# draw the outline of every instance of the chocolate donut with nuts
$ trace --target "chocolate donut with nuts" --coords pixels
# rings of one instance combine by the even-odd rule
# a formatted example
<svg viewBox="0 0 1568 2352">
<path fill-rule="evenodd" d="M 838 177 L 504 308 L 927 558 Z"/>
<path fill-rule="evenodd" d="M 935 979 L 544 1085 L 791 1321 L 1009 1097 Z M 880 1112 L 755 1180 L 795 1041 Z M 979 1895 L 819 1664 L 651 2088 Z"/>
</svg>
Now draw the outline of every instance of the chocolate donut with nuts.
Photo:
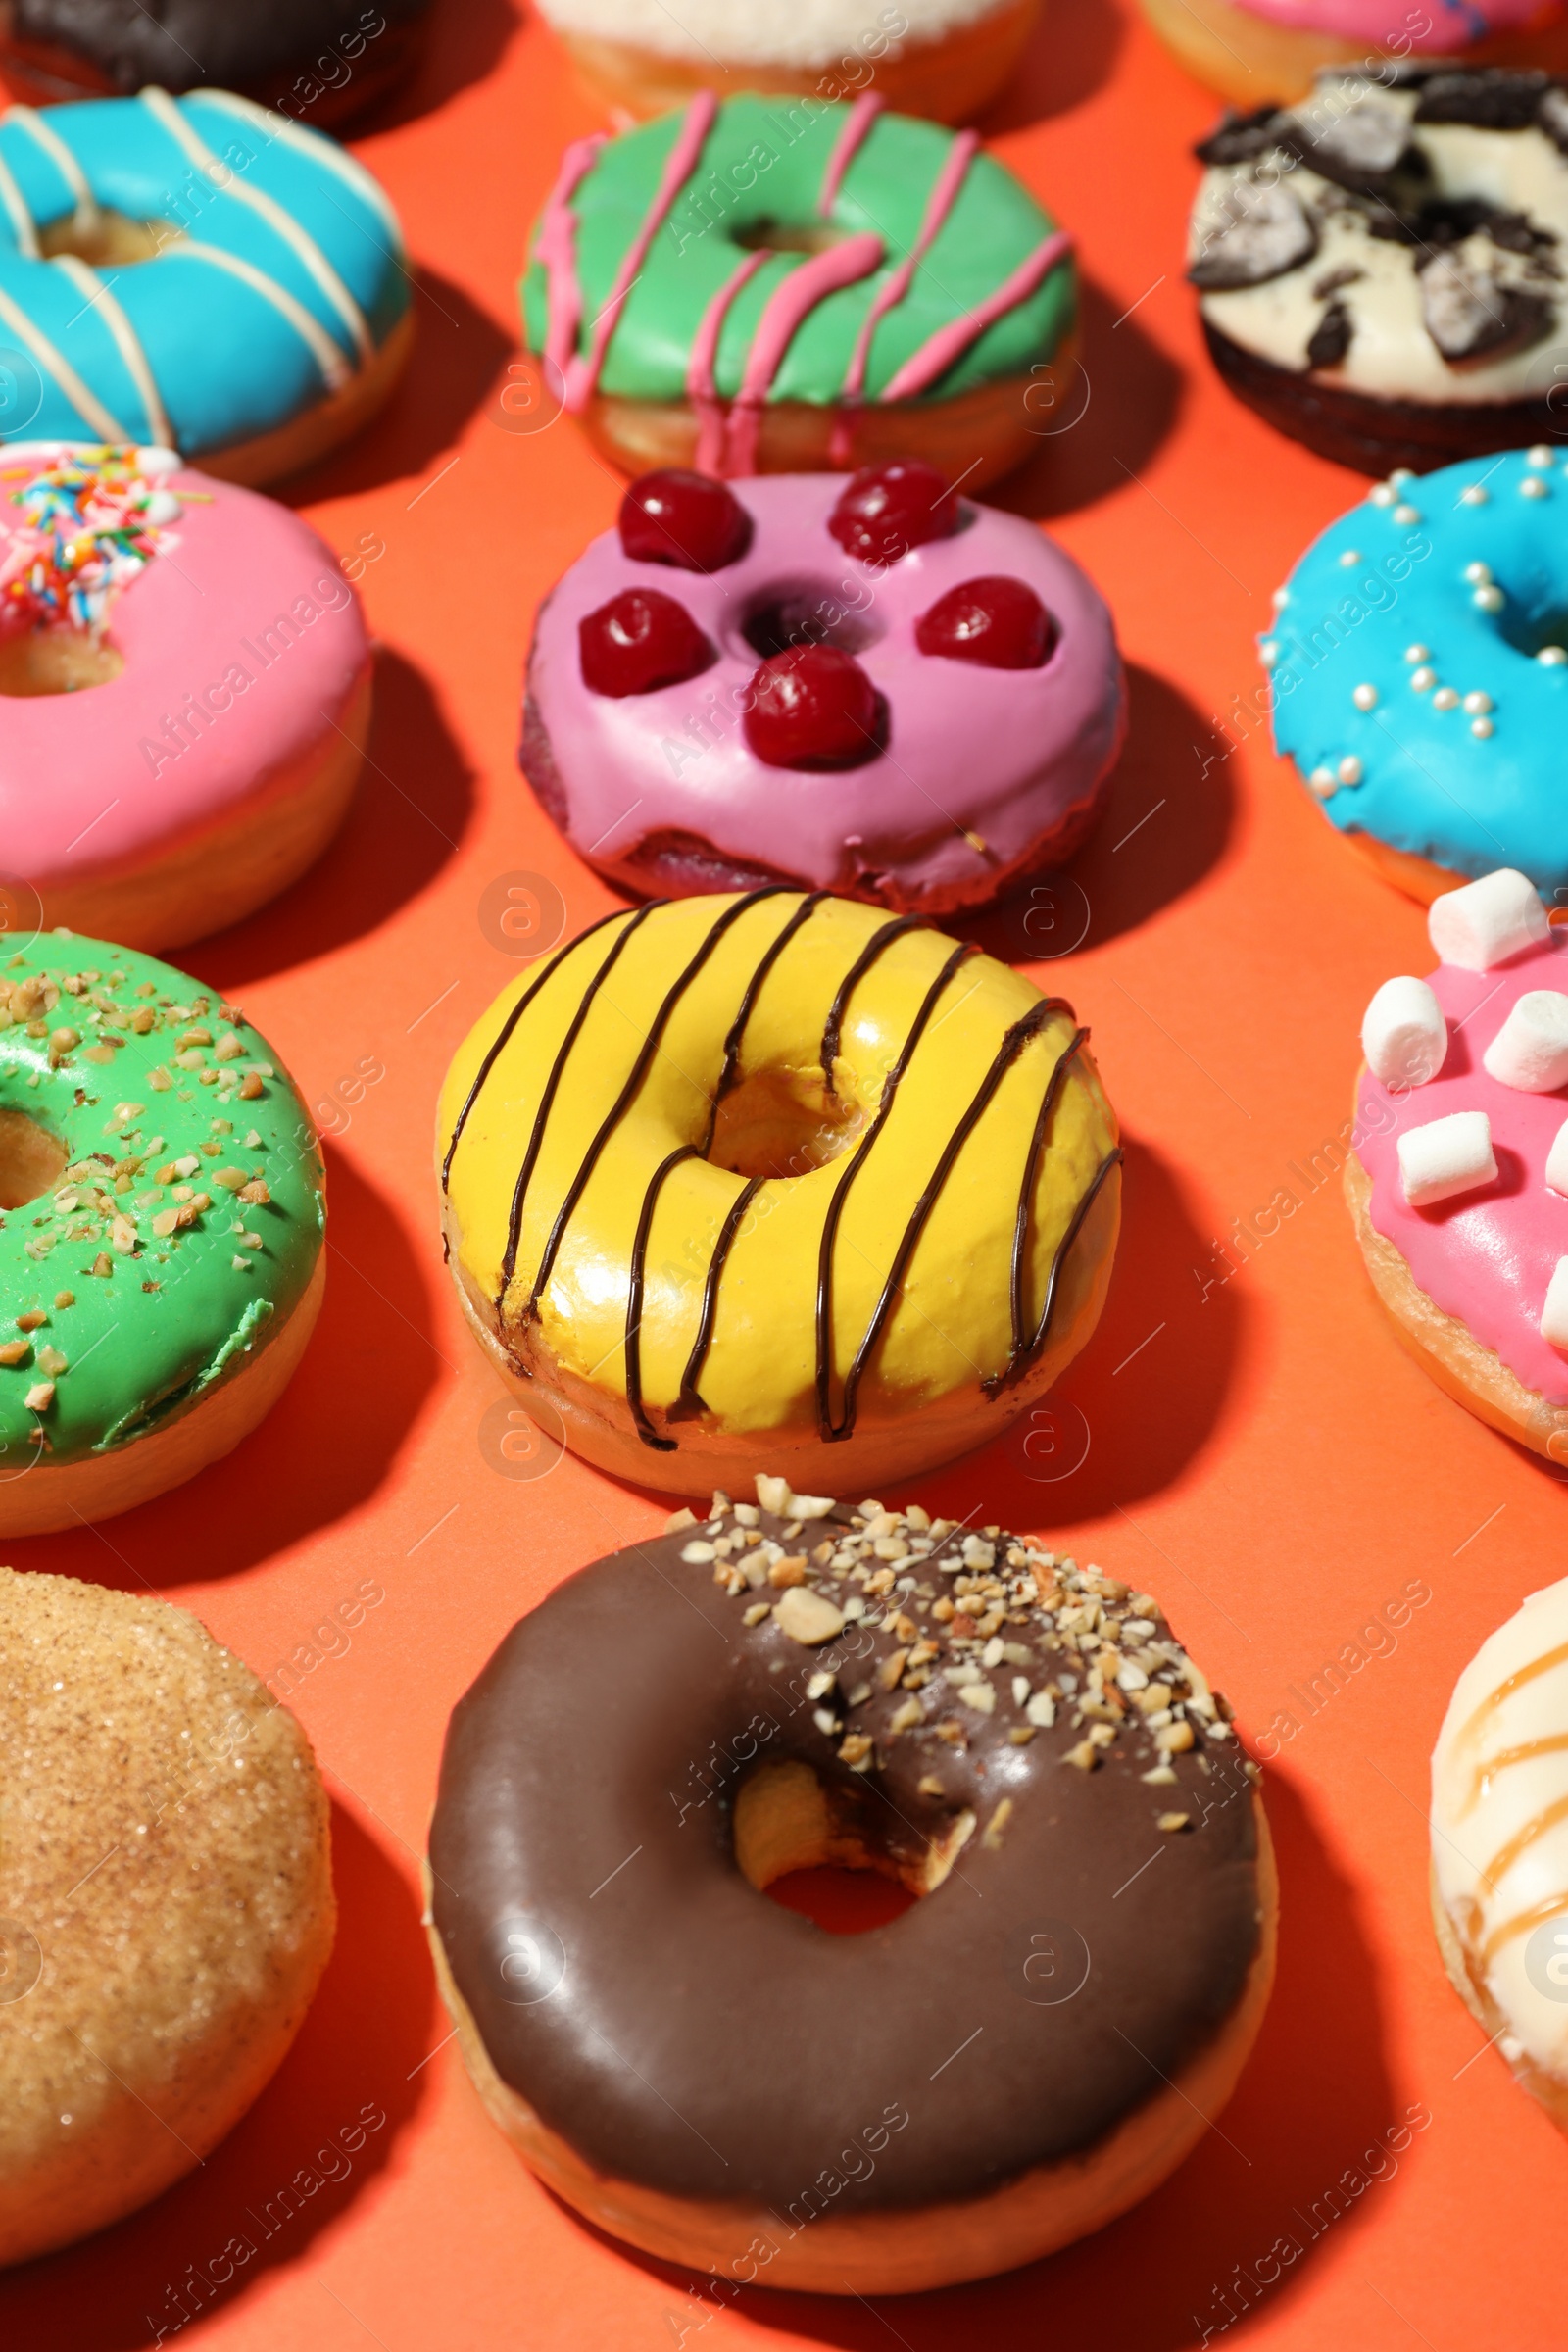
<svg viewBox="0 0 1568 2352">
<path fill-rule="evenodd" d="M 429 1844 L 431 1945 L 468 2069 L 491 2115 L 550 2188 L 622 2240 L 735 2281 L 829 2292 L 913 2291 L 1006 2270 L 1102 2226 L 1169 2175 L 1230 2093 L 1256 2034 L 1272 1978 L 1276 1898 L 1257 1767 L 1242 1753 L 1225 1708 L 1148 1595 L 1026 1540 L 867 1502 L 851 1508 L 759 1477 L 757 1503 L 727 1501 L 573 1575 L 509 1636 L 452 1717 Z M 788 1871 L 824 1862 L 884 1872 L 922 1897 L 891 1924 L 859 1936 L 834 1936 L 759 1892 Z"/>
</svg>

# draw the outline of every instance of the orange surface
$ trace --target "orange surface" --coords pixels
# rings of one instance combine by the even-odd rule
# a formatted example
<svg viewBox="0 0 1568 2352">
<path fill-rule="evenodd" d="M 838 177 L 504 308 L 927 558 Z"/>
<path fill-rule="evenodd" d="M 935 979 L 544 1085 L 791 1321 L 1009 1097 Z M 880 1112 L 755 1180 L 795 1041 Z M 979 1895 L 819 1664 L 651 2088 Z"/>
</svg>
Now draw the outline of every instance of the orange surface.
<svg viewBox="0 0 1568 2352">
<path fill-rule="evenodd" d="M 514 767 L 519 665 L 538 597 L 613 512 L 618 489 L 567 421 L 531 436 L 503 430 L 494 388 L 515 337 L 512 279 L 563 141 L 591 123 L 544 28 L 512 23 L 505 0 L 447 0 L 440 65 L 397 125 L 362 142 L 404 212 L 420 285 L 421 339 L 410 385 L 381 424 L 297 493 L 336 548 L 365 559 L 363 586 L 384 648 L 372 767 L 340 844 L 285 901 L 184 959 L 242 1002 L 291 1063 L 329 1137 L 331 1274 L 320 1330 L 283 1405 L 236 1456 L 169 1499 L 94 1531 L 13 1546 L 17 1564 L 159 1591 L 191 1607 L 262 1673 L 295 1659 L 296 1700 L 336 1798 L 339 1947 L 300 2042 L 254 2113 L 194 2178 L 97 2241 L 0 2280 L 0 2343 L 21 2352 L 119 2352 L 165 2337 L 241 2352 L 793 2344 L 924 2352 L 1066 2344 L 1171 2352 L 1226 2320 L 1219 2296 L 1288 2232 L 1303 2245 L 1235 2330 L 1271 2347 L 1481 2348 L 1560 2343 L 1564 2146 L 1493 2056 L 1443 1978 L 1426 1916 L 1426 1762 L 1453 1678 L 1486 1633 L 1562 1567 L 1560 1479 L 1446 1401 L 1398 1348 L 1370 1298 L 1335 1183 L 1310 1184 L 1311 1155 L 1347 1117 L 1361 1007 L 1388 973 L 1426 967 L 1422 916 L 1368 874 L 1274 763 L 1255 720 L 1234 713 L 1258 683 L 1250 642 L 1298 550 L 1358 488 L 1239 410 L 1207 374 L 1180 267 L 1192 140 L 1211 109 L 1113 0 L 1060 0 L 995 129 L 1002 154 L 1078 229 L 1089 279 L 1090 410 L 1008 494 L 1059 534 L 1111 596 L 1134 677 L 1134 733 L 1106 819 L 1063 885 L 980 924 L 986 945 L 1072 994 L 1130 1138 L 1124 1243 L 1105 1319 L 1056 1416 L 917 1491 L 926 1506 L 1043 1531 L 1155 1592 L 1254 1733 L 1288 1708 L 1302 1720 L 1266 1784 L 1283 1871 L 1282 1977 L 1259 2049 L 1220 2126 L 1166 2189 L 1107 2233 L 1027 2273 L 919 2300 L 690 2299 L 688 2278 L 601 2240 L 533 2184 L 484 2119 L 449 2045 L 418 1926 L 417 1867 L 447 1712 L 505 1630 L 564 1573 L 661 1523 L 665 1506 L 566 1460 L 532 1482 L 495 1468 L 496 1381 L 462 1329 L 436 1246 L 428 1140 L 438 1080 L 456 1041 L 515 966 L 480 926 L 486 887 L 519 868 L 554 878 L 575 930 L 610 903 L 531 808 Z M 1224 1281 L 1215 1244 L 1284 1192 L 1296 1200 Z M 330 1656 L 315 1632 L 368 1579 L 384 1594 Z M 1431 1592 L 1399 1631 L 1347 1649 L 1410 1582 Z M 1429 2121 L 1399 2153 L 1364 2161 L 1415 2104 Z M 288 2181 L 314 2184 L 268 2238 L 259 2220 Z M 323 2154 L 366 2111 L 385 2118 L 352 2156 Z M 261 2251 L 225 2278 L 224 2247 L 243 2230 Z M 1296 1701 L 1338 1656 L 1344 1687 Z"/>
</svg>

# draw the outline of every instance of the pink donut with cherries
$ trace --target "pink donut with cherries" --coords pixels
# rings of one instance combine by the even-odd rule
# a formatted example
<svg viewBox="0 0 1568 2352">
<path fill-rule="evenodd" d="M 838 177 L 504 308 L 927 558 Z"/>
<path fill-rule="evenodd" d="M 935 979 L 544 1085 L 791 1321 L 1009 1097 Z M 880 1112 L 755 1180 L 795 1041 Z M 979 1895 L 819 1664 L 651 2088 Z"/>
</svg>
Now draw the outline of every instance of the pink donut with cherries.
<svg viewBox="0 0 1568 2352">
<path fill-rule="evenodd" d="M 56 926 L 154 951 L 222 928 L 282 889 L 319 854 L 343 817 L 359 771 L 369 721 L 371 658 L 362 612 L 333 553 L 300 516 L 270 499 L 184 467 L 172 450 L 50 443 L 0 450 L 0 909 L 7 930 Z"/>
<path fill-rule="evenodd" d="M 934 915 L 979 905 L 1072 853 L 1092 823 L 1126 731 L 1126 691 L 1111 617 L 1101 595 L 1069 557 L 1026 520 L 957 497 L 936 469 L 909 460 L 843 475 L 768 475 L 728 484 L 672 469 L 644 476 L 625 493 L 616 529 L 598 538 L 552 591 L 538 616 L 528 671 L 521 764 L 539 802 L 581 857 L 617 885 L 641 896 L 738 891 L 780 880 Z"/>
</svg>

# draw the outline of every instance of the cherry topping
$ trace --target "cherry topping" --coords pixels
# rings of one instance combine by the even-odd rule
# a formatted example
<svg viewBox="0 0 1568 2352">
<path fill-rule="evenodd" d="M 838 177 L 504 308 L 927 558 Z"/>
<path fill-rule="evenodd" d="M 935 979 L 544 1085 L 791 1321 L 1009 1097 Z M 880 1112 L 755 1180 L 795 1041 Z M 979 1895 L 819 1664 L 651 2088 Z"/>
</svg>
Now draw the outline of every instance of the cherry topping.
<svg viewBox="0 0 1568 2352">
<path fill-rule="evenodd" d="M 678 600 L 656 590 L 626 590 L 579 622 L 580 664 L 584 683 L 594 692 L 613 699 L 643 694 L 691 678 L 707 668 L 716 657 L 710 643 Z"/>
<path fill-rule="evenodd" d="M 855 473 L 828 518 L 828 531 L 848 554 L 870 565 L 887 566 L 916 546 L 951 535 L 959 527 L 959 504 L 943 473 L 918 460 L 898 460 Z"/>
<path fill-rule="evenodd" d="M 1005 669 L 1034 668 L 1046 662 L 1057 635 L 1053 617 L 1034 591 L 1017 578 L 1006 575 L 987 575 L 964 582 L 946 593 L 917 620 L 915 635 L 919 650 L 926 655 Z"/>
<path fill-rule="evenodd" d="M 870 677 L 853 657 L 828 644 L 791 647 L 765 661 L 754 674 L 744 724 L 747 741 L 758 758 L 770 766 L 812 769 L 849 767 L 880 755 L 879 701 Z"/>
<path fill-rule="evenodd" d="M 628 558 L 707 574 L 728 566 L 746 552 L 752 537 L 752 518 L 725 484 L 688 469 L 664 468 L 642 475 L 625 491 L 617 520 L 622 548 Z"/>
</svg>

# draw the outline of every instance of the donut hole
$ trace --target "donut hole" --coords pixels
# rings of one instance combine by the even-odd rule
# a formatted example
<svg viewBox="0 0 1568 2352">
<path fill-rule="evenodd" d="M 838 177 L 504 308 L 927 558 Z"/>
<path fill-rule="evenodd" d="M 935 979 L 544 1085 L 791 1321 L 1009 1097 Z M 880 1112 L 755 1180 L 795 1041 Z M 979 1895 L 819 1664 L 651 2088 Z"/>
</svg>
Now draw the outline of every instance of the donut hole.
<svg viewBox="0 0 1568 2352">
<path fill-rule="evenodd" d="M 124 663 L 122 655 L 107 639 L 86 630 L 63 626 L 23 632 L 0 639 L 0 696 L 32 697 L 72 693 L 109 683 L 120 675 Z"/>
<path fill-rule="evenodd" d="M 712 1164 L 747 1178 L 788 1178 L 806 1175 L 837 1158 L 854 1144 L 864 1123 L 859 1105 L 827 1096 L 819 1073 L 765 1068 L 750 1075 L 720 1100 L 707 1159 Z"/>
<path fill-rule="evenodd" d="M 185 234 L 176 224 L 160 220 L 140 220 L 110 209 L 95 208 L 69 215 L 38 230 L 38 248 L 45 259 L 73 257 L 94 268 L 122 268 L 155 259 Z"/>
<path fill-rule="evenodd" d="M 797 645 L 829 645 L 854 656 L 879 640 L 884 626 L 867 612 L 853 611 L 830 580 L 801 579 L 777 583 L 753 598 L 742 614 L 739 628 L 746 644 L 764 661 Z"/>
<path fill-rule="evenodd" d="M 747 251 L 782 252 L 818 255 L 834 248 L 845 241 L 850 232 L 820 221 L 791 222 L 765 217 L 753 222 L 732 228 L 730 242 Z"/>
<path fill-rule="evenodd" d="M 19 1209 L 57 1189 L 65 1173 L 69 1156 L 61 1141 L 27 1114 L 12 1109 L 0 1109 L 0 1212 Z"/>
<path fill-rule="evenodd" d="M 863 1788 L 842 1788 L 824 1784 L 808 1764 L 793 1759 L 757 1766 L 739 1787 L 733 1807 L 733 1837 L 736 1864 L 752 1886 L 835 1933 L 861 1933 L 886 1924 L 942 1884 L 975 1824 L 972 1813 L 958 1815 L 945 1838 L 908 1856 L 893 1854 L 880 1841 Z"/>
</svg>

